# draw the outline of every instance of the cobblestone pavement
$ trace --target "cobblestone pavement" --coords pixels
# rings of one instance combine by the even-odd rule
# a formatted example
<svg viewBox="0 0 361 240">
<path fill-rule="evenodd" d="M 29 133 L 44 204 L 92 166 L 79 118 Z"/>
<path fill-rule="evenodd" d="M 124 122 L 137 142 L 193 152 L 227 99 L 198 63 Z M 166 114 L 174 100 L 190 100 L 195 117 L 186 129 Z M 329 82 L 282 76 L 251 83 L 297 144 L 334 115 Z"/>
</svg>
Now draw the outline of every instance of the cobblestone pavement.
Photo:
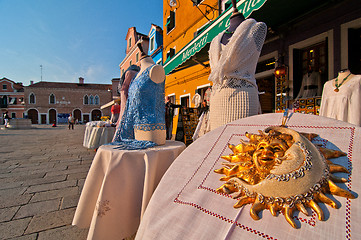
<svg viewBox="0 0 361 240">
<path fill-rule="evenodd" d="M 32 129 L 15 130 L 5 129 L 0 130 L 0 239 L 33 240 L 57 240 L 62 239 L 71 240 L 86 239 L 88 229 L 81 229 L 71 224 L 82 188 L 93 158 L 95 154 L 94 150 L 85 149 L 82 145 L 85 125 L 76 125 L 74 130 L 68 130 L 67 126 L 61 125 L 55 128 L 45 125 L 33 125 Z"/>
</svg>

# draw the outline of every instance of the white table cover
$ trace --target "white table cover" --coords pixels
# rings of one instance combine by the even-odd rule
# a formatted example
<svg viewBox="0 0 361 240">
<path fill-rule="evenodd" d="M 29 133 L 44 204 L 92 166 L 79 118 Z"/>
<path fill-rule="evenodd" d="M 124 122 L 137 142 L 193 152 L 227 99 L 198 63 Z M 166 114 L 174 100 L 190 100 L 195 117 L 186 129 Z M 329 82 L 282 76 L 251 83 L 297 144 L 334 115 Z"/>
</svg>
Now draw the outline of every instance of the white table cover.
<svg viewBox="0 0 361 240">
<path fill-rule="evenodd" d="M 73 224 L 83 228 L 90 227 L 88 235 L 88 239 L 122 239 L 131 236 L 136 232 L 140 222 L 141 216 L 147 206 L 152 194 L 163 175 L 174 160 L 186 147 L 182 142 L 172 141 L 167 141 L 165 145 L 155 147 L 143 150 L 116 150 L 116 146 L 104 145 L 100 147 L 97 151 L 85 182 L 73 220 Z"/>
<path fill-rule="evenodd" d="M 274 218 L 268 210 L 261 211 L 260 215 L 261 219 L 257 221 L 253 220 L 250 215 L 250 204 L 238 209 L 232 208 L 237 200 L 218 193 L 215 190 L 223 184 L 219 179 L 222 175 L 212 172 L 220 168 L 223 161 L 220 156 L 232 153 L 227 147 L 227 143 L 238 144 L 240 139 L 248 140 L 245 136 L 245 132 L 255 133 L 270 126 L 280 125 L 283 114 L 264 114 L 238 120 L 216 129 L 200 138 L 189 146 L 174 162 L 163 177 L 152 197 L 147 209 L 143 217 L 136 236 L 137 240 L 155 239 L 159 240 L 166 239 L 304 239 L 361 239 L 361 197 L 352 200 L 337 196 L 333 197 L 342 205 L 339 209 L 334 209 L 324 205 L 320 204 L 325 214 L 326 221 L 319 221 L 316 214 L 312 211 L 312 216 L 308 217 L 295 211 L 294 217 L 299 229 L 292 228 L 286 221 L 282 213 Z M 339 149 L 347 153 L 348 157 L 341 157 L 332 161 L 342 165 L 352 172 L 351 182 L 337 185 L 347 187 L 357 194 L 361 194 L 361 129 L 355 125 L 324 117 L 294 113 L 287 123 L 289 128 L 299 131 L 320 134 L 314 141 L 329 148 Z M 348 177 L 347 173 L 341 176 Z"/>
<path fill-rule="evenodd" d="M 104 144 L 106 144 L 112 142 L 113 137 L 115 133 L 115 127 L 104 127 L 90 126 L 86 126 L 86 127 L 84 135 L 83 146 L 90 149 L 95 149 Z"/>
</svg>

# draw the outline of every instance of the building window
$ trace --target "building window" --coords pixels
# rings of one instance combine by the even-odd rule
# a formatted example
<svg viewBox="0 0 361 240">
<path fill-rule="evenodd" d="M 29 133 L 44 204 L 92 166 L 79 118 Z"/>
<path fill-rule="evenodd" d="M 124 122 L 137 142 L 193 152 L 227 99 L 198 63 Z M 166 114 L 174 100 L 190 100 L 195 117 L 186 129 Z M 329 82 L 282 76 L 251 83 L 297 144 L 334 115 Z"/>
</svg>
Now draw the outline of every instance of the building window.
<svg viewBox="0 0 361 240">
<path fill-rule="evenodd" d="M 9 104 L 12 105 L 16 104 L 17 102 L 16 103 L 16 98 L 14 97 L 15 98 L 10 98 L 9 100 Z"/>
<path fill-rule="evenodd" d="M 89 98 L 89 104 L 92 105 L 94 104 L 94 97 L 91 95 Z"/>
<path fill-rule="evenodd" d="M 170 15 L 168 16 L 167 21 L 165 25 L 167 30 L 167 34 L 168 33 L 173 29 L 174 29 L 175 25 L 175 11 L 170 11 Z"/>
<path fill-rule="evenodd" d="M 55 104 L 55 95 L 54 94 L 50 94 L 49 99 L 49 103 L 51 104 Z"/>
<path fill-rule="evenodd" d="M 203 0 L 192 0 L 193 4 L 193 6 L 199 5 Z"/>
<path fill-rule="evenodd" d="M 221 12 L 219 13 L 222 13 L 227 10 L 232 6 L 232 4 L 231 0 L 222 0 L 221 3 Z"/>
<path fill-rule="evenodd" d="M 150 51 L 149 49 L 150 53 L 154 51 L 155 49 L 155 36 L 152 36 L 150 39 L 150 44 L 149 42 L 150 47 Z"/>
<path fill-rule="evenodd" d="M 128 48 L 131 48 L 132 40 L 130 37 L 128 40 Z"/>
<path fill-rule="evenodd" d="M 16 118 L 16 113 L 12 112 L 11 114 L 11 118 Z"/>
<path fill-rule="evenodd" d="M 99 96 L 96 95 L 94 99 L 94 103 L 95 105 L 99 105 Z"/>
<path fill-rule="evenodd" d="M 139 60 L 139 53 L 137 53 L 136 56 L 136 62 L 140 61 Z"/>
<path fill-rule="evenodd" d="M 132 63 L 132 60 L 130 60 L 129 64 L 131 67 Z"/>
<path fill-rule="evenodd" d="M 167 51 L 166 60 L 167 60 L 171 58 L 175 55 L 175 49 L 174 48 L 170 48 L 168 52 Z"/>
<path fill-rule="evenodd" d="M 348 31 L 348 45 L 349 43 L 348 52 L 348 56 L 349 70 L 354 74 L 361 74 L 361 28 L 349 28 Z"/>
<path fill-rule="evenodd" d="M 29 96 L 29 103 L 31 104 L 35 104 L 36 100 L 35 98 L 35 94 L 31 93 Z"/>
<path fill-rule="evenodd" d="M 266 71 L 275 69 L 276 65 L 275 66 L 276 62 L 276 60 L 273 56 L 272 58 L 267 59 L 263 61 L 257 63 L 256 72 L 257 73 L 265 72 Z"/>
<path fill-rule="evenodd" d="M 7 85 L 5 84 L 3 84 L 2 87 L 3 90 L 7 90 Z"/>
<path fill-rule="evenodd" d="M 85 95 L 84 98 L 84 105 L 85 105 L 89 104 L 89 100 L 87 95 Z"/>
</svg>

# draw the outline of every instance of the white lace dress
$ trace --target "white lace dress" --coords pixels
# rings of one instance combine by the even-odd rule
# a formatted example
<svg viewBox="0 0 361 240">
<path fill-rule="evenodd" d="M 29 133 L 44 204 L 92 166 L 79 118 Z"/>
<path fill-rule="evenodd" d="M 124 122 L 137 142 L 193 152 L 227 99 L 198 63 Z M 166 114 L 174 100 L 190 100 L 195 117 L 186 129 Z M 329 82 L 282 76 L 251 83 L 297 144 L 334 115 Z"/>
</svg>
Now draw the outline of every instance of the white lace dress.
<svg viewBox="0 0 361 240">
<path fill-rule="evenodd" d="M 327 81 L 324 85 L 319 115 L 351 123 L 361 127 L 361 75 L 354 75 L 353 77 L 339 87 L 339 92 L 335 92 L 334 79 Z"/>
<path fill-rule="evenodd" d="M 229 122 L 239 119 L 260 113 L 260 106 L 259 102 L 258 89 L 256 84 L 255 73 L 257 63 L 267 32 L 267 27 L 265 23 L 257 22 L 253 19 L 247 19 L 239 25 L 226 45 L 221 44 L 222 32 L 213 39 L 211 43 L 209 52 L 211 71 L 209 80 L 213 82 L 212 93 L 210 100 L 210 110 L 209 114 L 211 131 L 212 130 Z"/>
</svg>

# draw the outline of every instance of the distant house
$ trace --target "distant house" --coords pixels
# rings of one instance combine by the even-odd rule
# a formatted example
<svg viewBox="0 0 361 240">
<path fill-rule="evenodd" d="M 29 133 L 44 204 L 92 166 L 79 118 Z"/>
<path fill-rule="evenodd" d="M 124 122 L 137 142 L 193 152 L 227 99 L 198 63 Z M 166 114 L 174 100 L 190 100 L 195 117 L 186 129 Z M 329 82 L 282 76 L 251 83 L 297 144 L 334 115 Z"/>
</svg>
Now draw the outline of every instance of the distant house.
<svg viewBox="0 0 361 240">
<path fill-rule="evenodd" d="M 137 45 L 138 42 L 141 42 L 142 46 L 144 52 L 148 52 L 149 40 L 148 36 L 144 34 L 137 32 L 135 27 L 132 27 L 128 29 L 125 40 L 127 41 L 126 54 L 125 58 L 122 61 L 119 65 L 121 75 L 127 70 L 130 65 L 140 65 L 139 61 L 140 59 L 141 53 Z"/>
<path fill-rule="evenodd" d="M 151 24 L 151 28 L 148 35 L 149 39 L 149 42 L 148 55 L 151 56 L 155 63 L 162 65 L 163 63 L 162 59 L 163 41 L 163 33 L 162 28 L 154 24 Z"/>
<path fill-rule="evenodd" d="M 8 112 L 11 118 L 23 118 L 24 110 L 24 88 L 22 84 L 23 83 L 16 83 L 13 81 L 4 77 L 4 78 L 0 79 L 0 104 L 1 114 L 0 118 L 2 123 L 3 112 L 9 111 Z"/>
<path fill-rule="evenodd" d="M 25 87 L 24 95 L 25 105 L 25 114 L 32 120 L 32 124 L 45 124 L 62 123 L 66 123 L 70 113 L 80 122 L 86 122 L 100 120 L 100 117 L 104 115 L 110 116 L 110 109 L 101 110 L 100 106 L 108 102 L 112 99 L 112 86 L 109 84 L 85 84 L 83 78 L 79 78 L 79 83 L 49 82 L 38 82 Z"/>
<path fill-rule="evenodd" d="M 126 55 L 119 65 L 120 69 L 120 77 L 128 69 L 130 65 L 135 65 L 140 66 L 140 59 L 141 53 L 136 44 L 141 43 L 144 52 L 151 56 L 155 63 L 162 65 L 162 60 L 163 38 L 163 33 L 162 28 L 152 23 L 148 36 L 144 34 L 137 32 L 136 27 L 130 27 L 127 32 L 125 39 L 127 43 L 126 51 Z M 117 93 L 117 89 L 119 82 L 119 78 L 112 79 L 113 93 L 113 99 L 119 97 L 119 93 Z"/>
</svg>

